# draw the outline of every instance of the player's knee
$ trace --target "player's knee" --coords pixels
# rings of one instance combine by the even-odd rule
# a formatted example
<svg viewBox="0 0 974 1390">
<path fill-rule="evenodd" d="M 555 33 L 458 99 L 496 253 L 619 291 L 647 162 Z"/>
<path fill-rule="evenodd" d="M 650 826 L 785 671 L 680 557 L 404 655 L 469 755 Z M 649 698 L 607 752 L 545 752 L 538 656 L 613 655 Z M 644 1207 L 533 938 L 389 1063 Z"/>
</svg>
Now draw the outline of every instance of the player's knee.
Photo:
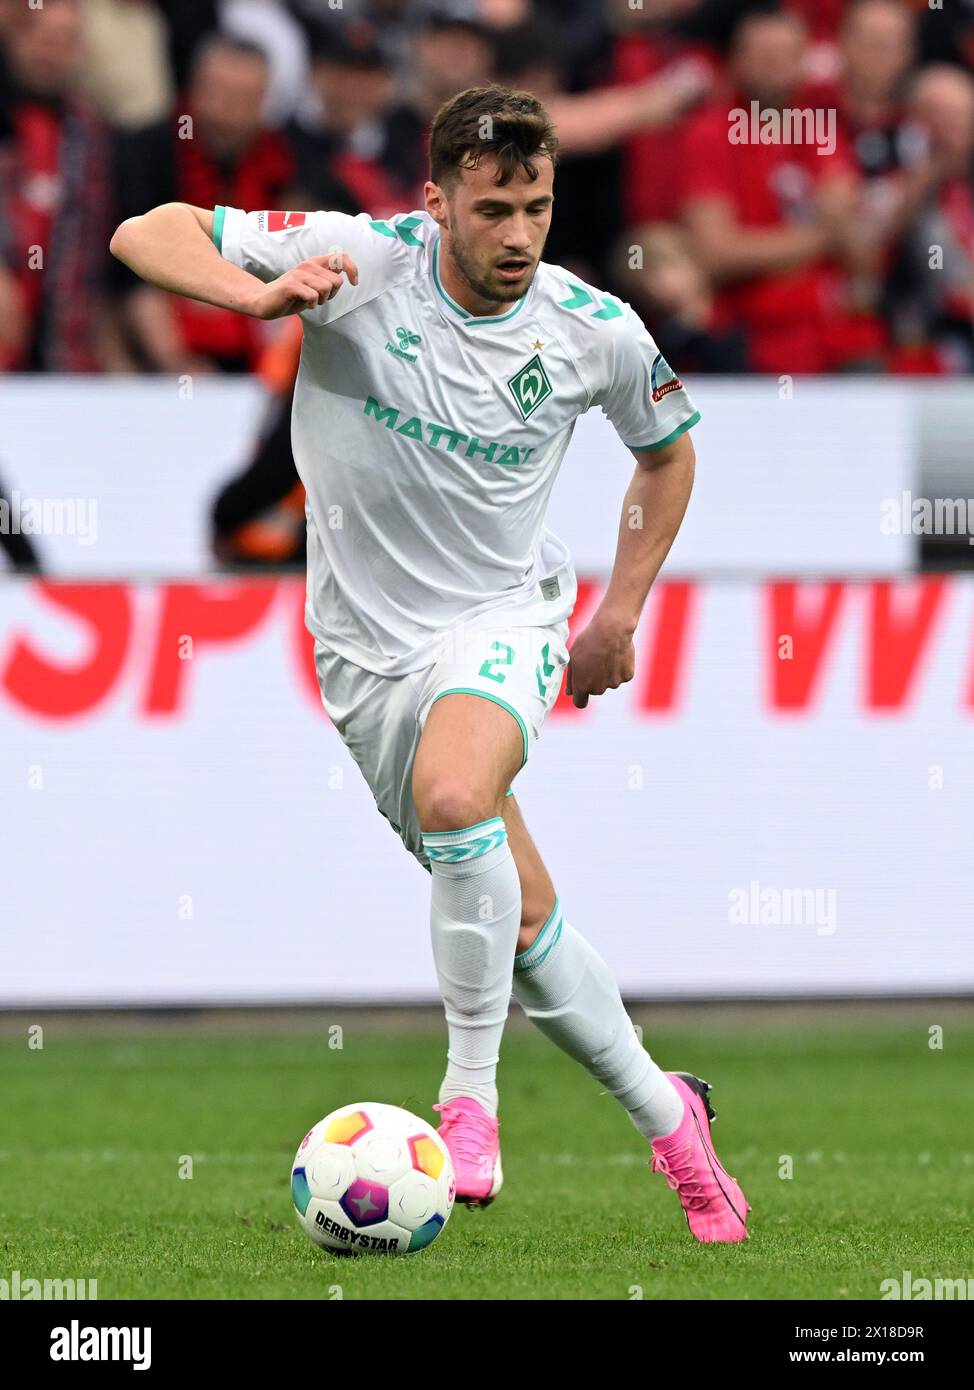
<svg viewBox="0 0 974 1390">
<path fill-rule="evenodd" d="M 442 779 L 427 787 L 414 786 L 414 800 L 422 829 L 427 832 L 458 830 L 479 824 L 496 814 L 487 797 L 458 782 L 447 779 Z"/>
</svg>

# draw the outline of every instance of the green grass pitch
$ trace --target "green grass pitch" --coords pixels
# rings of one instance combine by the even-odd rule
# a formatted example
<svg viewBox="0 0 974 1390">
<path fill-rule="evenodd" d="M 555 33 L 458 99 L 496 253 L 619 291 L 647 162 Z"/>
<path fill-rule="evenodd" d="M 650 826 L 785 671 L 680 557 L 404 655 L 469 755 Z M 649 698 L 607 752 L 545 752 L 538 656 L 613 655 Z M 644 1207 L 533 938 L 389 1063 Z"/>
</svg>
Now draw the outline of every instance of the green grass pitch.
<svg viewBox="0 0 974 1390">
<path fill-rule="evenodd" d="M 668 1068 L 692 1070 L 712 1081 L 717 1149 L 752 1201 L 751 1241 L 732 1247 L 701 1246 L 691 1239 L 675 1194 L 647 1166 L 649 1150 L 615 1100 L 526 1024 L 508 1029 L 502 1054 L 500 1115 L 506 1186 L 488 1211 L 456 1210 L 438 1241 L 413 1256 L 336 1259 L 314 1248 L 297 1226 L 289 1200 L 290 1161 L 304 1131 L 331 1109 L 354 1100 L 386 1100 L 431 1120 L 445 1050 L 444 1031 L 431 1025 L 392 1030 L 348 1013 L 324 1013 L 317 1031 L 215 1030 L 160 1025 L 104 1036 L 49 1024 L 41 1051 L 27 1048 L 27 1023 L 7 1021 L 0 1043 L 0 1278 L 97 1278 L 99 1298 L 591 1299 L 878 1298 L 885 1278 L 974 1276 L 974 1138 L 967 1101 L 974 1050 L 974 1022 L 962 1011 L 946 1026 L 943 1050 L 929 1048 L 927 1028 L 947 1011 L 933 1004 L 902 1016 L 795 1020 L 714 1027 L 704 1009 L 654 1027 L 652 1010 L 637 1012 L 653 1054 Z M 342 1049 L 330 1048 L 328 1028 L 337 1020 L 343 1027 Z M 193 1178 L 179 1178 L 180 1160 L 193 1158 Z"/>
</svg>

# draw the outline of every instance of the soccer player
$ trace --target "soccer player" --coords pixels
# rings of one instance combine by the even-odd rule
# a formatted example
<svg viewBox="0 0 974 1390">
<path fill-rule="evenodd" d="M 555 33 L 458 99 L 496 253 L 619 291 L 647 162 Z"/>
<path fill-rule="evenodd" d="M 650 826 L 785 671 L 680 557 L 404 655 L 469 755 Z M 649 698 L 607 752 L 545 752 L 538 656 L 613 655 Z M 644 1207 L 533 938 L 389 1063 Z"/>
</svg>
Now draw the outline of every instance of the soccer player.
<svg viewBox="0 0 974 1390">
<path fill-rule="evenodd" d="M 700 415 L 632 308 L 540 258 L 552 216 L 557 137 L 543 106 L 533 96 L 494 85 L 462 91 L 440 108 L 432 127 L 424 209 L 380 219 L 329 212 L 250 211 L 165 204 L 121 224 L 110 245 L 114 254 L 153 285 L 264 319 L 299 313 L 305 330 L 291 426 L 295 463 L 307 491 L 308 579 L 306 614 L 325 708 L 393 829 L 431 875 L 431 936 L 449 1034 L 447 1066 L 436 1109 L 456 1169 L 458 1201 L 486 1205 L 502 1186 L 495 1071 L 512 990 L 528 1017 L 620 1101 L 651 1149 L 651 1164 L 678 1193 L 693 1235 L 704 1242 L 745 1239 L 747 1202 L 712 1148 L 707 1084 L 686 1073 L 664 1073 L 640 1044 L 608 967 L 568 920 L 511 791 L 566 677 L 575 706 L 634 678 L 633 636 L 646 596 L 681 523 L 691 488 L 695 456 L 688 432 Z M 567 650 L 568 622 L 577 592 L 567 547 L 544 525 L 547 502 L 577 417 L 600 406 L 637 461 L 626 497 L 612 578 L 595 616 Z"/>
</svg>

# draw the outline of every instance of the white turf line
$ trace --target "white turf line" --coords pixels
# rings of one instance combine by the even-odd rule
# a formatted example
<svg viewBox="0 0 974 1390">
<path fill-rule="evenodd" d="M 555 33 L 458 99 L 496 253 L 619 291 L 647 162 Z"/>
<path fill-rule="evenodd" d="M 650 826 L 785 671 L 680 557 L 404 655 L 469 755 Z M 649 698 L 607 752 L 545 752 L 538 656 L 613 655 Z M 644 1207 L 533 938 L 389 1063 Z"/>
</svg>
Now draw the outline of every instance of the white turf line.
<svg viewBox="0 0 974 1390">
<path fill-rule="evenodd" d="M 914 1153 L 907 1151 L 877 1158 L 874 1152 L 853 1153 L 837 1151 L 832 1153 L 814 1150 L 793 1155 L 796 1161 L 813 1165 L 842 1165 L 857 1162 L 899 1167 L 927 1166 L 974 1167 L 974 1153 L 965 1152 L 949 1154 L 947 1163 L 940 1162 L 929 1152 Z M 31 1160 L 64 1160 L 83 1163 L 112 1163 L 129 1162 L 134 1159 L 171 1163 L 174 1151 L 115 1149 L 96 1151 L 69 1148 L 40 1151 L 32 1148 L 19 1151 L 0 1151 L 0 1162 Z M 558 1153 L 536 1153 L 531 1156 L 531 1164 L 562 1167 L 639 1166 L 648 1164 L 649 1160 L 644 1152 L 629 1152 L 598 1155 L 582 1155 L 562 1151 Z M 189 1153 L 194 1162 L 228 1165 L 272 1165 L 279 1168 L 292 1160 L 282 1150 L 238 1151 L 224 1153 L 202 1151 Z M 778 1164 L 780 1156 L 777 1151 L 764 1153 L 750 1146 L 746 1149 L 721 1151 L 721 1160 L 730 1165 L 759 1161 Z"/>
</svg>

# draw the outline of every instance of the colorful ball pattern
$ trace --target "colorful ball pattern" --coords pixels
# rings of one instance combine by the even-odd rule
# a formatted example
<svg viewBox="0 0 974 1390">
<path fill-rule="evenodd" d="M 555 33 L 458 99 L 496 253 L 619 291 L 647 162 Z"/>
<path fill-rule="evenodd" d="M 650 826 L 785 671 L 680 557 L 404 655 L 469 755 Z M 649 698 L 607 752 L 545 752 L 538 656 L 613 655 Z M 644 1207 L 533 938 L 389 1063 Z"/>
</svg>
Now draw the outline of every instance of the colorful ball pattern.
<svg viewBox="0 0 974 1390">
<path fill-rule="evenodd" d="M 439 1135 L 430 1125 L 402 1108 L 371 1102 L 348 1105 L 332 1112 L 309 1130 L 298 1149 L 291 1171 L 291 1194 L 299 1223 L 313 1242 L 336 1254 L 374 1253 L 410 1253 L 428 1246 L 439 1234 L 452 1212 L 456 1184 L 451 1158 Z"/>
</svg>

